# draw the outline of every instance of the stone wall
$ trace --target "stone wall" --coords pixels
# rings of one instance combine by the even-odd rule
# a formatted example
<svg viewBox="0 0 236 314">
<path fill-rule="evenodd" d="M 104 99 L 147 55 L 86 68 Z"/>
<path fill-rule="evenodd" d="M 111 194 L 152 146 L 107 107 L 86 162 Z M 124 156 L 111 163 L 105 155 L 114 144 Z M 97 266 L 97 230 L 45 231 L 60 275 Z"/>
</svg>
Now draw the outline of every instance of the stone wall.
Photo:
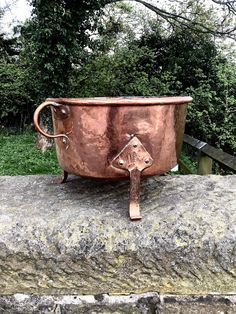
<svg viewBox="0 0 236 314">
<path fill-rule="evenodd" d="M 17 294 L 9 296 L 4 296 L 0 297 L 0 313 L 9 314 L 15 313 L 20 314 L 29 314 L 33 313 L 42 314 L 90 314 L 110 313 L 139 314 L 214 314 L 236 314 L 236 296 L 226 295 L 190 296 L 168 295 L 163 295 L 155 293 L 147 293 L 143 294 L 133 294 L 126 296 L 94 295 L 83 295 L 41 296 Z"/>
<path fill-rule="evenodd" d="M 185 295 L 187 299 L 192 295 L 205 295 L 214 294 L 231 295 L 230 308 L 233 303 L 233 295 L 236 291 L 236 176 L 165 176 L 143 179 L 141 189 L 141 204 L 143 219 L 139 221 L 130 221 L 128 217 L 128 181 L 110 182 L 71 177 L 65 185 L 53 184 L 54 176 L 34 176 L 0 177 L 0 288 L 1 302 L 7 307 L 16 296 L 23 296 L 29 306 L 33 299 L 27 295 L 34 295 L 33 300 L 38 297 L 43 302 L 42 296 L 61 298 L 67 295 L 83 296 L 108 295 L 118 296 L 135 294 L 137 299 L 145 293 L 153 293 L 157 301 L 160 295 Z M 201 304 L 196 300 L 191 304 Z M 104 301 L 99 302 L 105 307 Z"/>
</svg>

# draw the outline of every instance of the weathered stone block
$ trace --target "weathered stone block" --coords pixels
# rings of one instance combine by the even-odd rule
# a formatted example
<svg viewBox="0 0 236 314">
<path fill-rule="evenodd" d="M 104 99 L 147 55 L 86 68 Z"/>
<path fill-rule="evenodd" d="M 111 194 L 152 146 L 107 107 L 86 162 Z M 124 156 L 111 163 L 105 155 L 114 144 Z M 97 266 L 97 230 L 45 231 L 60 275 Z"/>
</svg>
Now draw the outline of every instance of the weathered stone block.
<svg viewBox="0 0 236 314">
<path fill-rule="evenodd" d="M 9 296 L 0 296 L 0 311 L 4 314 L 11 314 L 13 313 L 22 314 L 102 314 L 175 314 L 235 314 L 236 312 L 236 296 L 230 295 L 185 296 L 173 295 L 159 295 L 156 293 L 146 293 L 146 294 L 123 296 L 110 296 L 106 294 L 102 295 L 74 295 L 52 296 L 53 295 L 41 296 L 17 294 Z"/>
<path fill-rule="evenodd" d="M 163 293 L 192 294 L 223 293 L 232 293 L 236 291 L 236 176 L 171 176 L 153 177 L 142 180 L 141 201 L 143 220 L 131 222 L 128 218 L 128 181 L 117 182 L 99 181 L 74 177 L 64 185 L 52 184 L 53 176 L 20 176 L 18 177 L 0 177 L 0 294 L 26 293 L 31 294 L 99 294 L 103 293 L 118 294 L 141 293 L 152 291 Z"/>
</svg>

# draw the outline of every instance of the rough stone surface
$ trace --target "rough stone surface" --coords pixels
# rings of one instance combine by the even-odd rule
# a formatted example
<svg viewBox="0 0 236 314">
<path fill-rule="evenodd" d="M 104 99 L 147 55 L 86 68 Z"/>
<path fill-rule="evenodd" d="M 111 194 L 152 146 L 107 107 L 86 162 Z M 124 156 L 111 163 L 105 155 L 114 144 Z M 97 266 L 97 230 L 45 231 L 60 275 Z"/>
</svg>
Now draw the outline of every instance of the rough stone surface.
<svg viewBox="0 0 236 314">
<path fill-rule="evenodd" d="M 236 289 L 236 176 L 170 176 L 154 177 L 142 180 L 141 203 L 143 220 L 131 222 L 128 218 L 127 208 L 128 202 L 128 181 L 112 182 L 72 177 L 68 183 L 62 185 L 52 184 L 53 176 L 23 176 L 21 177 L 0 177 L 0 295 L 20 293 L 53 295 L 60 294 L 125 294 L 151 292 L 184 294 L 233 293 Z"/>
<path fill-rule="evenodd" d="M 47 296 L 39 296 L 19 294 L 8 296 L 0 296 L 0 312 L 3 314 L 10 314 L 14 313 L 21 314 L 76 314 L 74 313 L 83 314 L 130 314 L 236 314 L 236 295 L 224 295 L 190 296 L 168 295 L 159 295 L 156 293 L 145 293 L 147 294 L 123 296 L 95 295 L 96 296 L 88 295 L 85 296 L 81 295 Z"/>
</svg>

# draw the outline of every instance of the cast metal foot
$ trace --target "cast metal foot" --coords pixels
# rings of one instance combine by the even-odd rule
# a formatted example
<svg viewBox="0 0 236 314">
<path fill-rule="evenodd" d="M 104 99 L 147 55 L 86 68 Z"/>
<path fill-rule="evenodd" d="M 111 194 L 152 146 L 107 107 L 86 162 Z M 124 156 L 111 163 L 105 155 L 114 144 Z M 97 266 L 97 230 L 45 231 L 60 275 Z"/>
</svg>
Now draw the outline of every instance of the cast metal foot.
<svg viewBox="0 0 236 314">
<path fill-rule="evenodd" d="M 129 215 L 131 220 L 138 220 L 142 218 L 140 212 L 140 208 L 139 204 L 140 198 L 140 182 L 141 172 L 145 169 L 151 166 L 153 162 L 152 158 L 140 141 L 135 135 L 121 151 L 113 160 L 111 164 L 115 167 L 129 171 L 130 177 L 130 196 L 129 211 Z"/>
</svg>

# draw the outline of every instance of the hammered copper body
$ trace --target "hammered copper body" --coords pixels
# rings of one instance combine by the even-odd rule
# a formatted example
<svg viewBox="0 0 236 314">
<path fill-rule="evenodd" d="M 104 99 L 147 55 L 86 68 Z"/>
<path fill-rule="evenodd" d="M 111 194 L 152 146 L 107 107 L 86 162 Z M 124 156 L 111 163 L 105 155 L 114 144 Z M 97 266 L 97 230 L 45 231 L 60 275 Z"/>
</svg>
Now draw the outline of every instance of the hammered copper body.
<svg viewBox="0 0 236 314">
<path fill-rule="evenodd" d="M 191 101 L 191 97 L 119 97 L 115 98 L 80 98 L 76 99 L 64 98 L 48 99 L 35 110 L 34 122 L 38 131 L 46 136 L 55 138 L 57 156 L 60 167 L 64 170 L 64 176 L 68 173 L 95 178 L 114 179 L 133 177 L 134 172 L 142 176 L 147 176 L 165 173 L 177 165 L 181 149 L 184 130 L 187 103 Z M 55 136 L 50 135 L 41 130 L 38 123 L 38 116 L 43 107 L 51 105 Z"/>
</svg>

